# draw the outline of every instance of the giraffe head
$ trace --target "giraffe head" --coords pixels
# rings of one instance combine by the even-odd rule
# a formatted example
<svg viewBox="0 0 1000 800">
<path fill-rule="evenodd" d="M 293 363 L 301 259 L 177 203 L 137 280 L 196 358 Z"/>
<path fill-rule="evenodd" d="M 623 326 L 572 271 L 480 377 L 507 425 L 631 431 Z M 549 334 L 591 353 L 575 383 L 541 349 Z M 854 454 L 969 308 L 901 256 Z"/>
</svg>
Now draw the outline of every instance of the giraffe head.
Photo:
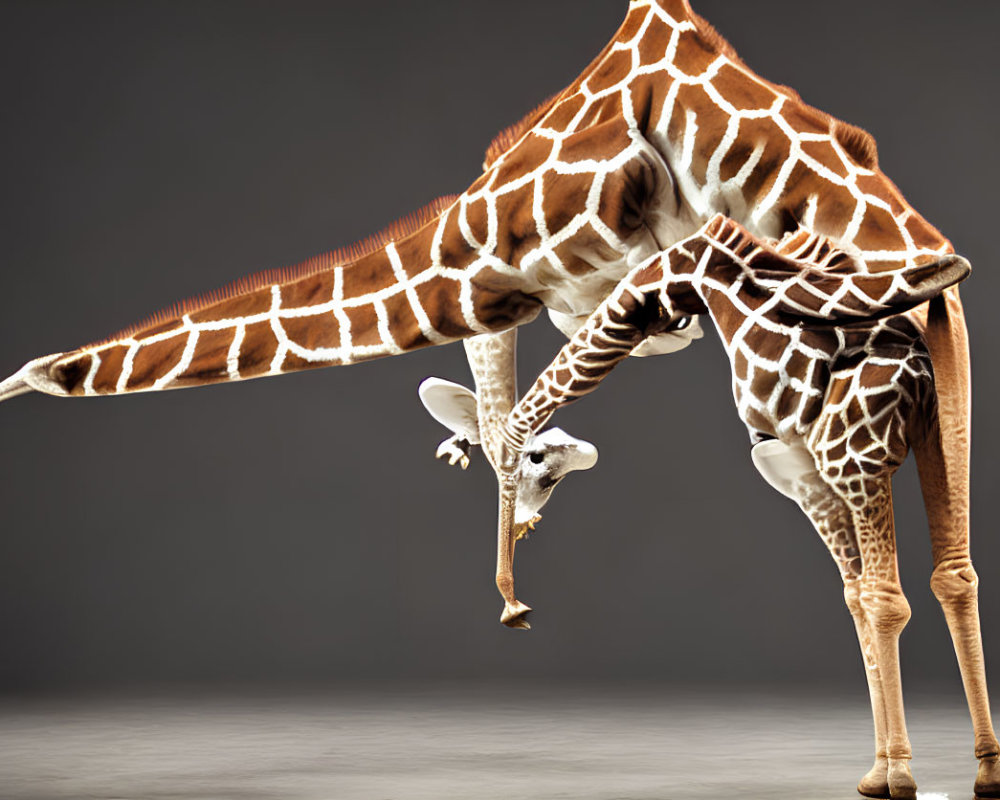
<svg viewBox="0 0 1000 800">
<path fill-rule="evenodd" d="M 550 498 L 556 485 L 571 472 L 593 468 L 598 459 L 598 451 L 593 444 L 576 438 L 557 428 L 549 428 L 528 441 L 521 458 L 515 508 L 515 524 L 523 528 L 537 520 L 539 511 Z M 468 463 L 467 459 L 469 448 L 480 443 L 480 436 L 477 398 L 475 393 L 463 386 L 441 379 L 431 377 L 422 382 L 418 390 L 421 401 L 432 417 L 454 432 L 454 436 L 444 441 L 438 451 L 438 458 L 449 458 L 453 464 L 464 456 L 463 467 Z"/>
</svg>

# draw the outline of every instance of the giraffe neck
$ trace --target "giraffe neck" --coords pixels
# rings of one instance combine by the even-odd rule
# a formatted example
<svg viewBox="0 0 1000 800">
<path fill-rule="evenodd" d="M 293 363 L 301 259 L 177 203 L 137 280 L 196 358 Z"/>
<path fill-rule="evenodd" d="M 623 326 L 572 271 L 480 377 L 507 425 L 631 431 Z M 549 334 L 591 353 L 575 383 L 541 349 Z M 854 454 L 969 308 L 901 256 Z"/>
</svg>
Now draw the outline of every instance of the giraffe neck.
<svg viewBox="0 0 1000 800">
<path fill-rule="evenodd" d="M 414 232 L 389 242 L 345 264 L 336 255 L 322 256 L 284 273 L 267 273 L 204 299 L 187 302 L 147 323 L 47 362 L 32 388 L 64 395 L 96 395 L 179 388 L 260 377 L 325 366 L 351 364 L 461 339 L 474 334 L 506 329 L 537 313 L 537 302 L 506 286 L 494 289 L 496 274 L 460 232 L 453 202 Z M 467 269 L 454 266 L 459 258 Z"/>
</svg>

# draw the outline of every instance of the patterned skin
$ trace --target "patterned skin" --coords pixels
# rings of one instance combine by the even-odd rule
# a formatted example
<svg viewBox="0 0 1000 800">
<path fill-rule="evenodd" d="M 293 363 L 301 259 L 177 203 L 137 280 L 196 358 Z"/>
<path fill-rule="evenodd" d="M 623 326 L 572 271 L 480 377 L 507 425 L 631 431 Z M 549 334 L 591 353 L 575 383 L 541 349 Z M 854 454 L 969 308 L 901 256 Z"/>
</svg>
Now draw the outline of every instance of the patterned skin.
<svg viewBox="0 0 1000 800">
<path fill-rule="evenodd" d="M 378 358 L 485 333 L 502 333 L 531 320 L 546 306 L 569 334 L 579 327 L 632 269 L 699 231 L 716 214 L 724 214 L 755 236 L 774 240 L 797 229 L 826 236 L 875 274 L 947 262 L 951 244 L 917 213 L 879 168 L 874 142 L 867 134 L 805 104 L 793 91 L 757 77 L 685 0 L 632 0 L 620 31 L 576 81 L 493 143 L 482 175 L 461 196 L 443 199 L 372 241 L 283 270 L 251 277 L 217 293 L 190 300 L 105 340 L 34 360 L 0 385 L 0 400 L 34 390 L 62 396 L 104 395 L 204 385 Z M 999 748 L 989 722 L 978 637 L 977 584 L 968 554 L 968 356 L 964 321 L 957 290 L 949 289 L 943 299 L 909 313 L 916 330 L 924 335 L 932 359 L 941 411 L 917 452 L 934 542 L 935 570 L 932 583 L 952 626 L 975 722 L 980 794 L 1000 795 Z M 861 786 L 869 795 L 888 792 L 881 744 L 873 777 Z M 510 384 L 510 373 L 492 365 L 486 371 L 494 385 Z M 510 493 L 501 496 L 502 509 L 514 502 Z"/>
<path fill-rule="evenodd" d="M 825 238 L 799 231 L 771 247 L 725 217 L 716 216 L 699 232 L 636 268 L 596 310 L 513 409 L 503 430 L 509 464 L 559 408 L 593 391 L 610 371 L 649 336 L 670 329 L 692 313 L 710 316 L 730 358 L 736 407 L 750 434 L 755 465 L 774 487 L 797 502 L 813 523 L 838 566 L 863 652 L 876 716 L 878 762 L 860 786 L 864 793 L 915 797 L 899 680 L 898 637 L 910 614 L 897 574 L 890 479 L 912 446 L 922 447 L 939 416 L 933 368 L 924 340 L 911 319 L 899 313 L 927 301 L 968 276 L 969 264 L 960 257 L 873 276 L 858 259 L 833 248 Z M 528 609 L 515 598 L 510 569 L 497 580 L 506 601 L 506 622 L 518 621 Z M 508 536 L 506 567 L 511 565 L 514 541 Z"/>
</svg>

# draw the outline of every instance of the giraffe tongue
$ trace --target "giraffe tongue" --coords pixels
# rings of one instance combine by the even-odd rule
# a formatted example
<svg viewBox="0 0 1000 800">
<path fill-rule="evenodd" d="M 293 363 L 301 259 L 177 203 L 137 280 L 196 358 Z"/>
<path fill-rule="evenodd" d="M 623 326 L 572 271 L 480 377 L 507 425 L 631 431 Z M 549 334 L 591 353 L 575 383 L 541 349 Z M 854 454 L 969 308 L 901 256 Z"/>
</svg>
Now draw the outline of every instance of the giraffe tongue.
<svg viewBox="0 0 1000 800">
<path fill-rule="evenodd" d="M 508 627 L 525 630 L 531 628 L 525 617 L 531 608 L 516 599 L 514 591 L 513 568 L 514 549 L 522 526 L 517 526 L 514 521 L 514 514 L 516 502 L 516 484 L 512 480 L 501 483 L 498 520 L 497 563 L 496 584 L 506 604 L 501 615 L 501 622 Z"/>
</svg>

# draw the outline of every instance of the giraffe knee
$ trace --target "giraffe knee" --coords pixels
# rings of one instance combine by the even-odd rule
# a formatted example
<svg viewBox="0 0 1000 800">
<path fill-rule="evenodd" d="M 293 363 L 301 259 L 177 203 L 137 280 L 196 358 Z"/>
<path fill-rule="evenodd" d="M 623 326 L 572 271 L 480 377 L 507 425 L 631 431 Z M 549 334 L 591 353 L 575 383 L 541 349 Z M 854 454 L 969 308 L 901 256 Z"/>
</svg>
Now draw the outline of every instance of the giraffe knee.
<svg viewBox="0 0 1000 800">
<path fill-rule="evenodd" d="M 970 561 L 966 558 L 950 562 L 946 561 L 939 564 L 933 572 L 930 583 L 933 593 L 941 604 L 949 604 L 967 602 L 975 602 L 978 595 L 978 576 Z"/>
<path fill-rule="evenodd" d="M 860 604 L 867 618 L 878 633 L 898 635 L 905 627 L 911 616 L 910 606 L 897 583 L 880 583 L 862 589 L 860 593 Z"/>
</svg>

